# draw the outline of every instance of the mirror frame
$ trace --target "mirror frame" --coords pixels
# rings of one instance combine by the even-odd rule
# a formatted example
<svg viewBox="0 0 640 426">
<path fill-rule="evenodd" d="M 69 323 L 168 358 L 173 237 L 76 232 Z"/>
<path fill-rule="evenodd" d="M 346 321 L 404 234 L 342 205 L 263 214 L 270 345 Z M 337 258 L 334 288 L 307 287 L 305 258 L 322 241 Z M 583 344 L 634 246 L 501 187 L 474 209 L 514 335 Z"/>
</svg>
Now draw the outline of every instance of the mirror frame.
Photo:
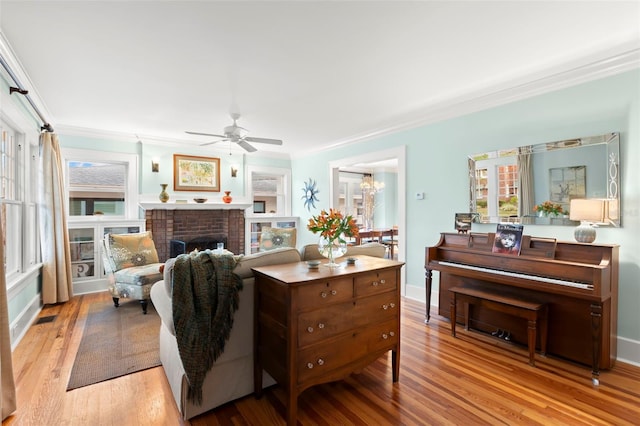
<svg viewBox="0 0 640 426">
<path fill-rule="evenodd" d="M 620 176 L 620 132 L 612 132 L 601 135 L 530 145 L 528 151 L 533 154 L 543 152 L 558 151 L 602 144 L 606 145 L 606 157 L 601 160 L 606 162 L 606 187 L 609 212 L 607 222 L 599 225 L 611 225 L 617 227 L 621 227 Z M 476 159 L 480 157 L 487 157 L 499 153 L 509 153 L 500 157 L 516 156 L 520 149 L 526 149 L 526 147 L 517 147 L 472 155 L 468 156 L 469 200 L 469 212 L 478 215 L 476 209 Z M 509 217 L 509 222 L 529 224 L 575 226 L 575 222 L 565 218 L 559 218 L 555 220 L 548 220 L 542 221 L 532 217 L 518 217 Z M 501 222 L 502 217 L 485 216 L 476 221 L 482 223 L 497 223 Z"/>
</svg>

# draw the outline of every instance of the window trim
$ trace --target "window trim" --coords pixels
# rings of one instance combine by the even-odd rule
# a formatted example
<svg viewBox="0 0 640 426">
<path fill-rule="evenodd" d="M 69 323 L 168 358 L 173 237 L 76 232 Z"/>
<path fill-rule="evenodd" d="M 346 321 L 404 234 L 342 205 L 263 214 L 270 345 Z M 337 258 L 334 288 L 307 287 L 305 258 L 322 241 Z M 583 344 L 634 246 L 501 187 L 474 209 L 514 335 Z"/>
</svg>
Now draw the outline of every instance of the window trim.
<svg viewBox="0 0 640 426">
<path fill-rule="evenodd" d="M 68 161 L 86 161 L 105 162 L 124 163 L 127 167 L 127 183 L 125 186 L 125 216 L 109 216 L 109 218 L 118 219 L 137 219 L 139 215 L 139 199 L 138 188 L 139 184 L 138 159 L 138 155 L 134 154 L 111 152 L 61 147 L 63 161 L 65 188 L 65 197 L 68 203 L 69 197 Z M 66 209 L 68 217 L 70 221 L 78 221 L 95 219 L 91 216 L 73 216 L 69 214 L 69 207 L 67 203 Z"/>
<path fill-rule="evenodd" d="M 252 217 L 256 218 L 270 216 L 281 216 L 286 217 L 291 216 L 291 180 L 291 170 L 286 168 L 258 166 L 246 166 L 246 172 L 245 181 L 247 184 L 247 188 L 246 192 L 251 200 L 251 207 L 245 210 L 245 217 Z M 268 174 L 281 176 L 283 180 L 283 191 L 282 195 L 283 199 L 283 211 L 278 204 L 278 210 L 274 213 L 253 213 L 253 207 L 254 193 L 252 177 L 253 173 Z"/>
</svg>

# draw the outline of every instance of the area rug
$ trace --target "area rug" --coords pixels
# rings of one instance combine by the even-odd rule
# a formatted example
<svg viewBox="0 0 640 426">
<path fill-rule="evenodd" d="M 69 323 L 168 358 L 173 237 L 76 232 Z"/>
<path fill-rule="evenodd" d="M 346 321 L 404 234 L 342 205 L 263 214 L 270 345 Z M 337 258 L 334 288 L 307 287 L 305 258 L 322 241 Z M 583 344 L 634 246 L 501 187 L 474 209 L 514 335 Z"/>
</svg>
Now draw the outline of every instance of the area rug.
<svg viewBox="0 0 640 426">
<path fill-rule="evenodd" d="M 113 303 L 101 302 L 91 304 L 85 325 L 83 334 L 67 387 L 67 391 L 119 377 L 161 365 L 159 357 L 159 332 L 161 321 L 153 305 L 149 302 L 147 315 L 143 314 L 140 304 L 133 301 L 121 301 L 120 307 L 115 308 Z"/>
</svg>

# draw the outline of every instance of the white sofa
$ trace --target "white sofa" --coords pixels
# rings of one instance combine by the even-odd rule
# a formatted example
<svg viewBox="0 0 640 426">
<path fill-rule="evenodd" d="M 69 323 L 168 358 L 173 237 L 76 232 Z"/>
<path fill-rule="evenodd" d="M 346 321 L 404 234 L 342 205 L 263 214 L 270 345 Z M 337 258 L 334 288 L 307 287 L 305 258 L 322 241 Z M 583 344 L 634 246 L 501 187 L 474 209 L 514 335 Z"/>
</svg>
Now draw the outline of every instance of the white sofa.
<svg viewBox="0 0 640 426">
<path fill-rule="evenodd" d="M 175 259 L 169 259 L 165 265 L 163 280 L 154 284 L 151 290 L 151 299 L 162 320 L 160 330 L 160 358 L 174 397 L 182 417 L 186 420 L 217 407 L 225 403 L 253 393 L 253 331 L 254 279 L 251 268 L 261 266 L 296 262 L 317 257 L 317 245 L 303 247 L 302 254 L 295 248 L 282 248 L 244 256 L 233 271 L 243 279 L 243 288 L 240 293 L 239 309 L 235 313 L 233 327 L 223 353 L 216 361 L 212 369 L 207 374 L 202 387 L 203 401 L 200 406 L 186 399 L 188 387 L 175 335 L 172 310 L 171 289 L 173 265 Z M 347 255 L 364 254 L 383 258 L 386 247 L 377 243 L 348 248 Z M 267 373 L 263 373 L 263 387 L 271 386 L 275 382 Z"/>
</svg>

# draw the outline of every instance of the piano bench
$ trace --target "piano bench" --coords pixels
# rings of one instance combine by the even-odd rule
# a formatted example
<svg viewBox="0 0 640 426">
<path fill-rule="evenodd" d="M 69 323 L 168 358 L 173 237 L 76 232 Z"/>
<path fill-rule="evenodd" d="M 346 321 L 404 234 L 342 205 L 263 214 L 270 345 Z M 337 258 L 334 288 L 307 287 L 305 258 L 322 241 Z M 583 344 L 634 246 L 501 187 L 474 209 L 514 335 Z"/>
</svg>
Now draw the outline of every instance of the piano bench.
<svg viewBox="0 0 640 426">
<path fill-rule="evenodd" d="M 448 290 L 452 293 L 450 310 L 451 320 L 451 334 L 455 338 L 456 318 L 456 306 L 458 300 L 464 303 L 464 315 L 465 329 L 469 330 L 469 305 L 477 305 L 528 320 L 528 336 L 529 364 L 535 367 L 535 350 L 537 330 L 540 323 L 540 342 L 542 356 L 546 353 L 548 325 L 548 309 L 547 304 L 524 299 L 516 296 L 500 294 L 496 292 L 481 288 L 461 287 L 454 287 Z"/>
</svg>

